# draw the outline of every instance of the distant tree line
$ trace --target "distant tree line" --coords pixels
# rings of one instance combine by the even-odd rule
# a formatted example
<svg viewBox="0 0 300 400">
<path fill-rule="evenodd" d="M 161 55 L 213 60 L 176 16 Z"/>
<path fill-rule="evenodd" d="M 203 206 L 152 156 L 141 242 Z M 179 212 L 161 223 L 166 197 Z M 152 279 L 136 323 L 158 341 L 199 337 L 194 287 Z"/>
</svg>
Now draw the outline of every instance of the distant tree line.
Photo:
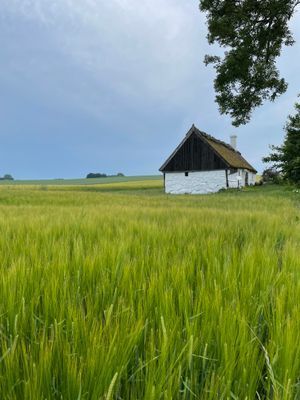
<svg viewBox="0 0 300 400">
<path fill-rule="evenodd" d="M 87 179 L 94 178 L 103 178 L 107 177 L 107 174 L 103 173 L 90 173 L 89 174 L 88 173 L 86 177 Z"/>
<path fill-rule="evenodd" d="M 11 176 L 13 175 L 7 174 L 6 174 L 2 177 L 0 177 L 0 180 L 13 180 L 15 179 Z"/>
<path fill-rule="evenodd" d="M 118 176 L 116 177 L 121 177 L 126 176 L 122 173 L 120 172 L 115 175 L 109 175 L 105 173 L 88 173 L 86 177 L 88 179 L 99 178 L 114 177 Z"/>
</svg>

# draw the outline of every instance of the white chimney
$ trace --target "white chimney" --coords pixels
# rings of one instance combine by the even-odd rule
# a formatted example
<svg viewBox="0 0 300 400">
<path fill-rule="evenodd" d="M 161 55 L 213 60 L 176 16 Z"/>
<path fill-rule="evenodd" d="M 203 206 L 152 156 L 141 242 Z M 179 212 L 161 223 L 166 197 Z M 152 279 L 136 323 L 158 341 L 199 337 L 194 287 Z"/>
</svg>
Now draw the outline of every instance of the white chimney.
<svg viewBox="0 0 300 400">
<path fill-rule="evenodd" d="M 237 137 L 236 135 L 232 135 L 231 137 L 230 135 L 230 141 L 231 147 L 233 147 L 236 151 L 237 147 Z"/>
</svg>

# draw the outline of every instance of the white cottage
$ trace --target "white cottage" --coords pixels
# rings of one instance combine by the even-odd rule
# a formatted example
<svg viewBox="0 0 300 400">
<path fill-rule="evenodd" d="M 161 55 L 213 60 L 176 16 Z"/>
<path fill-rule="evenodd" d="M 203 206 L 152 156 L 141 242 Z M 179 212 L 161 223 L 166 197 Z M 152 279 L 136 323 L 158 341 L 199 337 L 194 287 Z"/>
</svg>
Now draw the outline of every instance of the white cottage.
<svg viewBox="0 0 300 400">
<path fill-rule="evenodd" d="M 175 194 L 202 194 L 213 193 L 225 188 L 237 188 L 255 184 L 256 176 L 257 171 L 242 157 L 241 153 L 236 150 L 236 136 L 231 136 L 231 145 L 225 143 L 199 130 L 193 125 L 183 140 L 159 170 L 164 174 L 165 190 L 166 193 Z"/>
</svg>

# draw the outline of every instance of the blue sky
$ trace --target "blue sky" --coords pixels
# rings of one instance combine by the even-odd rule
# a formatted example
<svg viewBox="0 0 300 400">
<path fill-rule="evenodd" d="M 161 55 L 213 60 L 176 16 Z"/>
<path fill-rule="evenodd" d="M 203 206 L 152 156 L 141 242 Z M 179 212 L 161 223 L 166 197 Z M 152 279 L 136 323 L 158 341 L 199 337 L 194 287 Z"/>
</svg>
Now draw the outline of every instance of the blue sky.
<svg viewBox="0 0 300 400">
<path fill-rule="evenodd" d="M 255 112 L 250 124 L 236 129 L 232 127 L 229 118 L 219 115 L 213 88 L 214 71 L 202 63 L 205 53 L 215 53 L 206 43 L 205 17 L 198 11 L 198 0 L 0 0 L 0 85 L 1 89 L 0 104 L 0 175 L 8 173 L 19 179 L 84 177 L 88 172 L 124 173 L 128 175 L 156 174 L 159 167 L 182 138 L 193 123 L 206 132 L 228 142 L 232 133 L 238 134 L 238 148 L 258 170 L 262 170 L 261 158 L 268 153 L 268 144 L 281 144 L 284 135 L 283 126 L 300 90 L 300 12 L 295 16 L 291 24 L 297 43 L 293 47 L 285 49 L 278 64 L 289 85 L 287 93 L 274 103 L 267 103 Z"/>
</svg>

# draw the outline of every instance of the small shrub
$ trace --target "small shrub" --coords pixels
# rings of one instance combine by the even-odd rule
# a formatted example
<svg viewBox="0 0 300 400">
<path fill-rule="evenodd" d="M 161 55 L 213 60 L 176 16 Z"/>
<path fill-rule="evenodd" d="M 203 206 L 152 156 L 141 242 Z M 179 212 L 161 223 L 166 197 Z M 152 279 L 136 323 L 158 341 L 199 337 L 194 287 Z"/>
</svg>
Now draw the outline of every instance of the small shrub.
<svg viewBox="0 0 300 400">
<path fill-rule="evenodd" d="M 268 168 L 263 171 L 262 178 L 263 183 L 270 183 L 279 184 L 282 180 L 282 178 L 280 172 L 274 168 Z"/>
</svg>

